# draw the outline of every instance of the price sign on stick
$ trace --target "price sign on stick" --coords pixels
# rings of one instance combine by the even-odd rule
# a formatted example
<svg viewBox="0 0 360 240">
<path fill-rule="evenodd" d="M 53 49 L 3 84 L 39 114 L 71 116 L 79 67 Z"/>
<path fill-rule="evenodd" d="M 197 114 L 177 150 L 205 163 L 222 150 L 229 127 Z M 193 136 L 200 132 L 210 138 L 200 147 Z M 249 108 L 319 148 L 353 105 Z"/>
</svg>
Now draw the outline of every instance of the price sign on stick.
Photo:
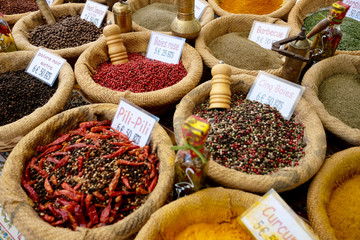
<svg viewBox="0 0 360 240">
<path fill-rule="evenodd" d="M 254 21 L 249 36 L 249 40 L 255 42 L 264 48 L 269 49 L 271 49 L 272 45 L 272 43 L 283 39 L 287 38 L 288 35 L 291 28 L 276 24 L 272 24 L 256 21 Z"/>
<path fill-rule="evenodd" d="M 172 64 L 178 64 L 180 59 L 185 42 L 186 39 L 173 36 L 152 32 L 148 46 L 147 50 L 146 57 L 147 58 L 164 62 Z"/>
<path fill-rule="evenodd" d="M 293 112 L 305 89 L 305 87 L 286 80 L 265 72 L 260 71 L 247 96 L 247 99 L 259 101 L 260 102 L 271 106 L 277 108 L 282 115 L 286 120 L 290 119 Z"/>
<path fill-rule="evenodd" d="M 206 7 L 208 6 L 207 2 L 206 2 L 202 0 L 195 0 L 194 15 L 198 20 L 200 19 Z"/>
<path fill-rule="evenodd" d="M 349 17 L 354 19 L 358 21 L 360 21 L 360 0 L 343 0 L 343 3 L 350 5 L 350 9 L 348 11 L 346 15 L 346 17 Z"/>
<path fill-rule="evenodd" d="M 154 126 L 155 122 L 159 121 L 159 118 L 144 110 L 128 101 L 123 98 L 121 98 L 117 111 L 111 125 L 111 127 L 125 134 L 130 140 L 134 141 L 134 144 L 141 146 L 141 147 L 147 145 L 150 139 L 151 133 Z"/>
<path fill-rule="evenodd" d="M 105 16 L 107 12 L 108 6 L 95 2 L 88 0 L 87 0 L 84 8 L 81 14 L 80 18 L 88 21 L 94 23 L 99 29 Z"/>
<path fill-rule="evenodd" d="M 35 77 L 49 85 L 52 86 L 56 79 L 59 73 L 61 68 L 65 62 L 66 60 L 58 56 L 44 50 L 44 49 L 40 48 L 31 61 L 26 70 L 27 73 Z"/>
</svg>

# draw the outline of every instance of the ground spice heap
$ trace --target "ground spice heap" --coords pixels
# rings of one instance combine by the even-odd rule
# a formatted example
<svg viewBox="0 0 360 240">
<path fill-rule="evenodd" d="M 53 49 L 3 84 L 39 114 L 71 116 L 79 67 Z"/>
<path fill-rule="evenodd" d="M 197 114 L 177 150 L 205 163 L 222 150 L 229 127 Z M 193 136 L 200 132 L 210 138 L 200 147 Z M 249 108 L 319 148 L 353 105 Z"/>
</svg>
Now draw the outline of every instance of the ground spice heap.
<svg viewBox="0 0 360 240">
<path fill-rule="evenodd" d="M 8 15 L 24 13 L 38 10 L 38 7 L 35 0 L 0 0 L 0 12 L 4 14 L 4 15 Z"/>
<path fill-rule="evenodd" d="M 218 5 L 223 9 L 228 12 L 238 14 L 251 14 L 262 15 L 271 13 L 277 10 L 282 6 L 283 2 L 283 0 L 217 0 Z"/>
<path fill-rule="evenodd" d="M 183 79 L 188 74 L 181 61 L 177 64 L 170 64 L 155 60 L 148 59 L 139 53 L 128 53 L 129 63 L 114 65 L 109 62 L 102 63 L 98 69 L 96 69 L 96 73 L 92 77 L 94 81 L 102 86 L 118 91 L 125 91 L 127 90 L 136 93 L 153 91 L 165 88 L 174 85 Z"/>
<path fill-rule="evenodd" d="M 91 22 L 80 18 L 80 16 L 62 16 L 58 18 L 56 23 L 52 25 L 46 24 L 40 25 L 35 27 L 29 34 L 29 42 L 33 45 L 38 46 L 42 46 L 47 48 L 56 50 L 61 49 L 80 46 L 94 41 L 98 39 L 102 33 L 103 27 L 105 26 L 103 22 L 100 28 L 99 28 Z"/>
<path fill-rule="evenodd" d="M 340 50 L 353 51 L 360 50 L 360 22 L 354 19 L 347 17 L 345 17 L 342 22 L 340 26 L 343 35 L 339 45 L 337 49 Z M 305 18 L 304 22 L 304 26 L 306 29 L 307 33 L 319 22 L 323 19 L 327 17 L 329 14 L 329 10 L 323 10 L 315 13 Z M 310 39 L 313 40 L 315 36 L 314 36 Z"/>
<path fill-rule="evenodd" d="M 318 95 L 319 99 L 324 105 L 325 109 L 329 112 L 329 114 L 339 119 L 346 124 L 351 127 L 360 129 L 360 120 L 359 116 L 360 110 L 360 75 L 346 74 L 337 74 L 323 80 L 319 87 Z"/>
<path fill-rule="evenodd" d="M 177 14 L 177 5 L 164 3 L 153 3 L 139 9 L 133 13 L 132 18 L 134 22 L 143 27 L 150 30 L 157 31 L 171 31 L 170 25 L 175 18 Z"/>
<path fill-rule="evenodd" d="M 23 70 L 19 70 L 21 71 L 8 72 L 0 74 L 0 126 L 2 126 L 13 122 L 31 113 L 36 109 L 46 104 L 56 91 L 57 87 L 56 81 L 52 88 L 43 82 L 30 75 Z"/>
<path fill-rule="evenodd" d="M 327 210 L 329 218 L 330 223 L 334 230 L 337 239 L 349 240 L 356 239 L 360 236 L 360 207 L 358 203 L 360 198 L 360 175 L 355 175 L 339 186 L 333 191 L 329 201 L 328 209 Z"/>
<path fill-rule="evenodd" d="M 273 51 L 263 48 L 256 43 L 248 39 L 247 38 L 248 33 L 242 32 L 234 32 L 225 34 L 212 40 L 208 45 L 213 55 L 218 59 L 222 60 L 226 63 L 232 66 L 243 69 L 252 70 L 258 70 L 277 69 L 281 67 L 283 63 L 280 57 L 280 55 Z"/>
<path fill-rule="evenodd" d="M 153 191 L 157 183 L 158 175 L 158 160 L 155 154 L 151 154 L 149 146 L 140 147 L 134 144 L 123 134 L 110 127 L 111 120 L 93 121 L 80 123 L 79 128 L 62 135 L 57 139 L 46 145 L 37 147 L 38 154 L 30 160 L 25 169 L 21 181 L 24 188 L 35 204 L 34 208 L 43 219 L 52 225 L 70 228 L 74 230 L 79 226 L 93 228 L 115 223 L 131 213 L 145 202 L 149 193 Z"/>
<path fill-rule="evenodd" d="M 228 168 L 252 174 L 270 174 L 277 171 L 280 168 L 297 166 L 300 160 L 305 154 L 304 149 L 306 144 L 303 139 L 304 133 L 304 128 L 302 124 L 296 123 L 293 118 L 288 121 L 283 118 L 277 109 L 256 101 L 251 101 L 245 98 L 241 93 L 232 94 L 231 109 L 227 110 L 209 109 L 209 101 L 206 101 L 196 108 L 195 114 L 207 119 L 211 125 L 211 127 L 207 141 L 206 146 L 211 153 L 213 160 L 222 165 Z"/>
</svg>

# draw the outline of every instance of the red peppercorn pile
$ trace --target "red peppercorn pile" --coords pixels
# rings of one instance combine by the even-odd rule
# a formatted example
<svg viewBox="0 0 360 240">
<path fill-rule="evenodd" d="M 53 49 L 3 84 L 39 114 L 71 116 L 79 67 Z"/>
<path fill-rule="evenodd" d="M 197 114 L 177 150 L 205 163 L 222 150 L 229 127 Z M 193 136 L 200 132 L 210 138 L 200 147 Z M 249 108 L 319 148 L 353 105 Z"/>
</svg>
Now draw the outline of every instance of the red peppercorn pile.
<svg viewBox="0 0 360 240">
<path fill-rule="evenodd" d="M 127 90 L 135 93 L 155 91 L 171 86 L 177 83 L 187 75 L 187 72 L 180 60 L 179 64 L 170 64 L 155 60 L 148 59 L 139 53 L 128 53 L 129 62 L 127 63 L 116 65 L 112 65 L 111 62 L 105 62 L 97 69 L 97 73 L 92 76 L 94 81 L 102 86 L 118 91 L 125 91 Z"/>
<path fill-rule="evenodd" d="M 153 191 L 157 183 L 158 173 L 158 161 L 156 155 L 149 153 L 149 146 L 140 147 L 134 144 L 123 134 L 110 127 L 111 121 L 93 121 L 80 123 L 79 128 L 61 136 L 45 146 L 37 146 L 38 155 L 32 158 L 25 168 L 21 181 L 24 188 L 35 204 L 34 208 L 44 220 L 55 226 L 67 227 L 75 230 L 78 226 L 92 228 L 115 223 L 131 213 L 145 202 L 149 193 Z"/>
<path fill-rule="evenodd" d="M 209 105 L 209 101 L 203 103 L 196 109 L 195 114 L 207 119 L 211 125 L 209 134 L 206 145 L 214 160 L 225 167 L 252 174 L 270 174 L 277 171 L 280 168 L 297 166 L 300 159 L 305 155 L 304 148 L 306 145 L 304 141 L 304 125 L 296 123 L 293 117 L 288 121 L 283 118 L 277 109 L 256 101 L 251 101 L 247 99 L 240 93 L 232 95 L 231 105 L 231 109 L 226 110 L 220 109 L 208 109 Z"/>
</svg>

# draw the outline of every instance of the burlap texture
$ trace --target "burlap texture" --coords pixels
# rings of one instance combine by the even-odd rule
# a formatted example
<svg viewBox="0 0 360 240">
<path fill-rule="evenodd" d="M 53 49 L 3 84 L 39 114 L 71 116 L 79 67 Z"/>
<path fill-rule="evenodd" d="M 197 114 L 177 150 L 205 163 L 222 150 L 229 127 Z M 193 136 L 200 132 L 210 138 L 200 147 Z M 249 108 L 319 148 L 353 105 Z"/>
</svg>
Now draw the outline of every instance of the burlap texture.
<svg viewBox="0 0 360 240">
<path fill-rule="evenodd" d="M 296 0 L 284 0 L 282 6 L 277 10 L 271 13 L 262 15 L 263 16 L 271 17 L 276 18 L 282 18 L 286 20 L 287 16 L 295 4 L 296 2 Z M 218 16 L 235 15 L 240 15 L 228 12 L 223 9 L 219 6 L 217 2 L 219 0 L 208 0 L 209 3 L 214 10 L 215 12 Z M 265 1 L 264 4 L 266 4 Z"/>
<path fill-rule="evenodd" d="M 71 94 L 75 81 L 74 73 L 70 65 L 66 61 L 61 69 L 58 78 L 58 86 L 56 91 L 54 94 L 44 106 L 38 108 L 30 114 L 14 122 L 1 126 L 0 127 L 0 151 L 9 151 L 17 144 L 20 139 L 37 126 L 52 116 L 60 112 L 63 108 Z M 17 51 L 3 54 L 0 54 L 0 73 L 3 73 L 12 71 L 25 70 L 34 56 L 36 52 L 26 51 Z"/>
<path fill-rule="evenodd" d="M 164 113 L 170 105 L 174 104 L 197 85 L 201 79 L 203 66 L 201 58 L 195 49 L 186 43 L 182 53 L 181 60 L 187 71 L 187 75 L 179 82 L 172 86 L 155 91 L 140 93 L 135 93 L 128 91 L 123 92 L 112 90 L 95 83 L 91 76 L 95 73 L 95 70 L 100 64 L 109 60 L 108 52 L 105 38 L 101 38 L 92 46 L 85 51 L 79 58 L 75 65 L 75 74 L 77 81 L 83 90 L 93 101 L 118 104 L 121 97 L 125 98 L 139 106 L 155 114 Z M 122 35 L 127 52 L 146 52 L 151 33 L 149 32 L 135 32 Z"/>
<path fill-rule="evenodd" d="M 13 26 L 18 20 L 25 16 L 29 15 L 32 12 L 26 12 L 28 13 L 14 14 L 8 15 L 4 15 L 3 19 L 10 25 L 8 26 Z M 52 4 L 50 5 L 52 6 L 56 5 L 63 4 L 64 0 L 54 0 Z"/>
<path fill-rule="evenodd" d="M 215 19 L 208 24 L 203 28 L 195 42 L 195 48 L 200 54 L 205 64 L 210 68 L 219 63 L 221 59 L 217 59 L 212 53 L 208 46 L 211 41 L 223 35 L 234 32 L 246 32 L 250 33 L 252 26 L 254 21 L 257 21 L 288 26 L 285 22 L 280 19 L 267 17 L 265 16 L 239 14 L 241 15 L 230 15 L 218 18 Z M 233 75 L 242 74 L 248 74 L 256 76 L 260 70 L 250 70 L 238 68 L 230 65 Z M 282 67 L 278 69 L 273 69 L 263 70 L 266 72 L 279 76 L 282 70 Z M 246 58 L 246 56 L 239 56 L 239 58 Z M 292 30 L 289 35 L 290 37 L 292 34 Z"/>
<path fill-rule="evenodd" d="M 288 23 L 295 32 L 300 32 L 302 27 L 304 23 L 304 21 L 308 14 L 314 13 L 315 12 L 322 8 L 326 7 L 330 7 L 334 2 L 337 2 L 337 0 L 301 0 L 293 7 L 289 14 L 288 21 Z M 338 50 L 334 53 L 337 54 L 341 54 L 360 55 L 360 50 L 354 51 L 348 51 Z"/>
<path fill-rule="evenodd" d="M 299 165 L 295 167 L 287 167 L 279 169 L 278 172 L 268 175 L 258 175 L 248 174 L 224 167 L 212 160 L 209 163 L 208 177 L 214 181 L 226 187 L 257 193 L 264 193 L 273 188 L 278 192 L 281 192 L 293 189 L 307 181 L 318 171 L 322 164 L 325 157 L 326 149 L 326 139 L 325 132 L 320 120 L 315 111 L 302 97 L 294 112 L 295 120 L 303 124 L 305 128 L 304 137 L 306 143 L 305 152 L 305 156 L 299 161 Z M 208 99 L 211 88 L 211 80 L 198 86 L 186 95 L 177 106 L 174 116 L 174 131 L 176 141 L 180 146 L 182 142 L 181 131 L 181 127 L 187 117 L 192 114 L 196 106 Z M 255 80 L 255 77 L 248 75 L 240 75 L 238 79 L 234 80 L 231 86 L 232 93 L 238 92 L 247 93 L 251 87 L 248 83 Z"/>
<path fill-rule="evenodd" d="M 33 45 L 28 41 L 29 34 L 35 27 L 46 23 L 39 10 L 26 16 L 20 19 L 14 26 L 12 31 L 15 42 L 18 50 L 25 50 L 36 51 L 39 47 Z M 49 7 L 52 11 L 55 18 L 68 15 L 74 16 L 78 15 L 80 16 L 85 4 L 77 3 L 69 3 Z M 49 48 L 43 48 L 48 51 L 59 55 L 64 58 L 69 59 L 76 58 L 86 49 L 91 46 L 95 42 L 91 42 L 77 47 L 66 48 L 57 50 L 47 49 Z M 109 10 L 106 17 L 105 15 L 104 22 L 109 21 L 113 22 L 113 15 Z"/>
<path fill-rule="evenodd" d="M 172 239 L 188 226 L 199 223 L 218 223 L 226 221 L 230 221 L 230 219 L 240 216 L 247 208 L 251 207 L 254 203 L 261 198 L 257 195 L 245 192 L 239 190 L 227 189 L 220 187 L 215 188 L 210 188 L 199 191 L 195 193 L 172 202 L 161 208 L 153 214 L 149 220 L 137 235 L 135 239 L 144 240 L 155 240 Z"/>
<path fill-rule="evenodd" d="M 324 164 L 314 178 L 310 185 L 307 196 L 307 207 L 310 223 L 315 233 L 323 240 L 336 240 L 335 232 L 331 225 L 328 217 L 327 208 L 329 204 L 331 195 L 334 190 L 337 187 L 353 176 L 360 174 L 360 147 L 353 147 L 336 153 L 325 160 Z"/>
<path fill-rule="evenodd" d="M 174 177 L 174 163 L 175 153 L 169 148 L 172 144 L 170 139 L 163 128 L 157 123 L 152 134 L 150 145 L 153 152 L 157 153 L 160 165 L 158 182 L 154 190 L 144 204 L 138 209 L 117 223 L 110 225 L 93 229 L 89 229 L 80 227 L 73 231 L 69 229 L 52 226 L 41 219 L 32 207 L 32 202 L 24 191 L 21 186 L 20 179 L 27 161 L 35 154 L 36 145 L 44 145 L 52 141 L 58 137 L 56 133 L 65 133 L 72 129 L 75 129 L 80 122 L 98 120 L 112 119 L 116 113 L 117 105 L 113 104 L 93 104 L 65 111 L 51 118 L 36 128 L 23 138 L 10 154 L 5 164 L 0 180 L 0 189 L 1 193 L 0 200 L 1 204 L 18 230 L 28 239 L 44 240 L 47 239 L 52 240 L 87 239 L 126 239 L 131 235 L 139 231 L 141 227 L 148 219 L 152 213 L 163 205 L 168 195 L 172 188 Z"/>
<path fill-rule="evenodd" d="M 142 8 L 154 3 L 164 3 L 176 5 L 178 2 L 178 0 L 128 0 L 127 2 L 130 6 L 133 12 L 133 13 Z M 210 5 L 208 5 L 205 9 L 200 19 L 199 20 L 201 27 L 202 27 L 214 19 L 214 11 Z M 133 21 L 133 30 L 136 31 L 153 31 L 139 25 Z M 172 34 L 171 30 L 170 32 L 160 31 L 161 33 L 172 35 Z"/>
<path fill-rule="evenodd" d="M 353 74 L 360 75 L 360 56 L 344 55 L 343 54 L 328 58 L 323 60 L 311 67 L 305 74 L 301 84 L 306 87 L 304 94 L 304 96 L 312 105 L 318 114 L 325 128 L 326 129 L 340 138 L 353 145 L 360 145 L 360 129 L 352 128 L 336 117 L 331 115 L 326 109 L 323 103 L 318 99 L 318 89 L 324 79 L 337 74 Z"/>
</svg>

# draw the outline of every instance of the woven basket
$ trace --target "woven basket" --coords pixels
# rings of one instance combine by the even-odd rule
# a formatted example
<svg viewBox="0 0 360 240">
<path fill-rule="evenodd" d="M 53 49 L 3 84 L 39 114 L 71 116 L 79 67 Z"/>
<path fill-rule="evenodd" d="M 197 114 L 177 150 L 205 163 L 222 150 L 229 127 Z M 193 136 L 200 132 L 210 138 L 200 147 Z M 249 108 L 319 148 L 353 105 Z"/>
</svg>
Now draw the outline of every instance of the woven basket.
<svg viewBox="0 0 360 240">
<path fill-rule="evenodd" d="M 25 50 L 36 51 L 39 47 L 33 45 L 29 42 L 28 38 L 29 34 L 35 27 L 45 23 L 45 21 L 42 17 L 41 12 L 37 11 L 26 16 L 20 19 L 15 25 L 12 32 L 16 45 L 19 50 Z M 68 15 L 74 16 L 78 15 L 80 16 L 85 4 L 77 3 L 68 3 L 50 7 L 52 11 L 55 18 Z M 77 58 L 84 50 L 91 46 L 95 42 L 91 42 L 77 47 L 67 48 L 56 50 L 45 48 L 46 50 L 59 55 L 64 58 L 69 59 Z M 112 12 L 108 11 L 104 21 L 112 21 L 113 17 Z"/>
<path fill-rule="evenodd" d="M 296 0 L 284 0 L 282 6 L 277 10 L 271 13 L 262 15 L 262 16 L 266 16 L 276 18 L 284 18 L 282 19 L 286 20 L 287 16 L 295 4 L 296 2 Z M 235 15 L 240 15 L 228 12 L 223 9 L 218 5 L 217 0 L 208 0 L 209 3 L 214 10 L 215 12 L 218 16 Z M 264 4 L 266 4 L 265 1 Z"/>
<path fill-rule="evenodd" d="M 41 239 L 58 240 L 62 239 L 66 240 L 71 239 L 126 239 L 133 234 L 140 230 L 141 226 L 147 221 L 151 214 L 164 204 L 172 188 L 174 177 L 174 161 L 175 153 L 169 148 L 172 144 L 170 139 L 163 128 L 157 123 L 155 127 L 151 139 L 150 144 L 152 151 L 156 152 L 159 159 L 159 175 L 158 182 L 154 190 L 144 204 L 138 209 L 120 221 L 114 224 L 98 228 L 90 229 L 80 227 L 73 231 L 66 228 L 54 227 L 42 220 L 32 207 L 32 202 L 22 188 L 20 181 L 26 162 L 34 154 L 37 145 L 44 145 L 57 138 L 57 133 L 64 133 L 76 128 L 80 122 L 98 120 L 112 119 L 116 113 L 117 105 L 113 104 L 93 104 L 65 111 L 51 118 L 36 128 L 23 138 L 13 150 L 6 161 L 0 180 L 0 192 L 1 190 L 0 202 L 16 227 L 27 239 Z"/>
<path fill-rule="evenodd" d="M 212 21 L 203 28 L 195 42 L 195 48 L 200 54 L 205 64 L 210 68 L 219 63 L 221 59 L 217 59 L 212 53 L 208 46 L 211 41 L 223 35 L 234 32 L 245 32 L 250 33 L 252 26 L 254 21 L 257 21 L 288 26 L 285 22 L 279 19 L 262 16 L 254 15 L 242 15 L 231 15 L 218 18 Z M 230 65 L 233 75 L 242 74 L 248 74 L 256 76 L 260 70 L 250 70 L 238 68 L 228 63 Z M 279 76 L 282 70 L 282 67 L 278 69 L 273 69 L 263 70 L 263 71 Z M 246 56 L 239 56 L 239 58 L 246 58 Z M 252 54 L 256 54 L 255 52 Z"/>
<path fill-rule="evenodd" d="M 260 197 L 256 195 L 238 190 L 227 189 L 219 187 L 217 188 L 210 188 L 199 191 L 195 193 L 172 202 L 161 208 L 153 214 L 149 220 L 137 235 L 135 239 L 144 240 L 151 240 L 172 239 L 188 226 L 199 223 L 218 223 L 228 221 L 241 215 L 245 210 L 253 205 L 256 201 L 260 200 Z"/>
<path fill-rule="evenodd" d="M 201 58 L 195 49 L 185 43 L 181 58 L 183 64 L 187 71 L 187 75 L 179 82 L 172 86 L 155 91 L 140 93 L 133 93 L 129 91 L 122 92 L 109 89 L 94 82 L 91 76 L 95 73 L 95 70 L 100 64 L 109 60 L 108 52 L 105 38 L 101 38 L 91 47 L 86 50 L 79 58 L 75 65 L 75 74 L 77 81 L 83 90 L 93 101 L 118 104 L 121 97 L 125 98 L 139 106 L 155 114 L 164 113 L 170 105 L 174 104 L 197 85 L 201 79 L 203 66 Z M 135 32 L 131 33 L 122 34 L 125 46 L 128 52 L 146 52 L 151 33 L 147 32 Z"/>
<path fill-rule="evenodd" d="M 301 0 L 295 5 L 289 14 L 288 21 L 288 23 L 295 32 L 300 32 L 302 27 L 304 23 L 304 21 L 308 14 L 314 13 L 315 12 L 322 8 L 326 7 L 330 7 L 337 0 Z M 360 55 L 360 50 L 356 51 L 346 51 L 338 50 L 334 53 L 337 54 L 343 54 L 356 55 Z"/>
<path fill-rule="evenodd" d="M 311 103 L 318 114 L 325 128 L 326 129 L 340 138 L 353 145 L 360 145 L 360 129 L 352 128 L 336 117 L 330 115 L 323 104 L 318 97 L 318 89 L 324 79 L 337 74 L 360 74 L 360 56 L 344 55 L 339 55 L 323 60 L 311 67 L 305 74 L 301 84 L 307 88 L 304 93 L 304 97 Z"/>
<path fill-rule="evenodd" d="M 30 114 L 14 122 L 1 126 L 0 127 L 0 151 L 10 151 L 19 141 L 19 140 L 34 128 L 49 118 L 62 110 L 71 95 L 75 80 L 73 71 L 71 67 L 68 63 L 65 63 L 61 69 L 58 78 L 58 86 L 56 91 L 54 94 L 44 106 L 38 108 Z M 0 73 L 3 73 L 11 71 L 25 70 L 34 56 L 35 52 L 25 51 L 17 51 L 3 54 L 0 54 Z"/>
<path fill-rule="evenodd" d="M 335 232 L 329 221 L 327 210 L 332 192 L 340 185 L 345 182 L 353 176 L 360 174 L 360 147 L 353 147 L 336 153 L 329 158 L 325 160 L 325 162 L 318 173 L 312 181 L 308 191 L 307 200 L 307 206 L 309 219 L 315 233 L 322 239 L 335 240 L 340 239 L 335 236 Z"/>
<path fill-rule="evenodd" d="M 208 177 L 214 181 L 224 186 L 231 188 L 257 193 L 264 193 L 273 188 L 278 192 L 281 192 L 293 189 L 307 181 L 318 171 L 322 164 L 325 157 L 326 147 L 326 136 L 322 124 L 315 111 L 307 103 L 305 99 L 301 98 L 294 112 L 295 118 L 297 122 L 301 122 L 305 126 L 304 137 L 306 143 L 305 152 L 305 156 L 299 161 L 299 165 L 295 167 L 287 167 L 279 169 L 277 172 L 269 175 L 260 175 L 248 174 L 232 169 L 227 168 L 219 164 L 212 160 L 209 162 Z M 180 145 L 182 143 L 181 128 L 186 118 L 193 114 L 194 108 L 209 98 L 209 94 L 211 89 L 211 82 L 209 81 L 198 86 L 186 95 L 177 106 L 174 116 L 174 130 L 176 142 Z M 250 87 L 246 82 L 254 81 L 255 77 L 247 75 L 240 75 L 239 79 L 233 81 L 231 88 L 232 93 L 241 92 L 245 94 L 249 91 Z"/>
</svg>

